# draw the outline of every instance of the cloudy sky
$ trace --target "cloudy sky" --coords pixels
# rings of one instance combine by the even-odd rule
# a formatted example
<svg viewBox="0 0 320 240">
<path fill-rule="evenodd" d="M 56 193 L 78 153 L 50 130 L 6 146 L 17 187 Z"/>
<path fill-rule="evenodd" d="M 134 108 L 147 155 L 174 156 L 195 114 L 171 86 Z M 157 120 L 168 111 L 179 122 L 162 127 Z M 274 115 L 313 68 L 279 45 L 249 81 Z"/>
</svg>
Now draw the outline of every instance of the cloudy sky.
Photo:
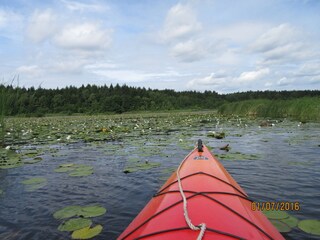
<svg viewBox="0 0 320 240">
<path fill-rule="evenodd" d="M 141 86 L 161 89 L 190 90 L 213 90 L 221 93 L 252 90 L 320 89 L 320 0 L 225 0 L 193 0 L 187 1 L 159 0 L 17 0 L 0 0 L 0 75 L 2 83 L 10 82 L 13 77 L 19 75 L 19 86 L 53 88 L 70 85 L 79 86 L 86 84 L 108 85 L 117 83 L 132 86 Z"/>
</svg>

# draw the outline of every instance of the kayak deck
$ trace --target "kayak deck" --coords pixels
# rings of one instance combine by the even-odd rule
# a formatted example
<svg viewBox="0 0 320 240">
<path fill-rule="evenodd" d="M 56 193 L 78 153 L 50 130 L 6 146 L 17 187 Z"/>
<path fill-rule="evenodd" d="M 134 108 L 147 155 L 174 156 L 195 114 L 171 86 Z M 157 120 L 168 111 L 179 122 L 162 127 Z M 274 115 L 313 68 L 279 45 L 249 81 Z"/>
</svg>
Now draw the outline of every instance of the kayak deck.
<svg viewBox="0 0 320 240">
<path fill-rule="evenodd" d="M 183 191 L 187 199 L 189 216 L 194 225 L 205 223 L 207 227 L 203 239 L 284 239 L 282 236 L 261 212 L 251 210 L 251 201 L 243 190 L 225 169 L 222 165 L 210 152 L 204 145 L 202 153 L 195 149 L 187 156 L 182 164 L 179 173 L 183 188 Z M 185 220 L 183 212 L 183 202 L 179 190 L 176 173 L 173 173 L 167 181 L 154 196 L 151 200 L 120 236 L 118 239 L 196 239 L 200 231 L 194 231 L 189 228 Z"/>
</svg>

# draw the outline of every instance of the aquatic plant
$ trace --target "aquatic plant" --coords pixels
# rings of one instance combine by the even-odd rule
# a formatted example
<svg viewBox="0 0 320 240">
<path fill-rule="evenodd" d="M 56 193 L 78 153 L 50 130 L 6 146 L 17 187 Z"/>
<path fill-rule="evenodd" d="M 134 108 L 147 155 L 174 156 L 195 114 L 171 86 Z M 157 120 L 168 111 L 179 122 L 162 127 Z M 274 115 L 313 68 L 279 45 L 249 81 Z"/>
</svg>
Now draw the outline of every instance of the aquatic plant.
<svg viewBox="0 0 320 240">
<path fill-rule="evenodd" d="M 307 233 L 313 234 L 315 235 L 319 235 L 320 237 L 320 220 L 303 220 L 298 223 L 298 228 Z"/>
<path fill-rule="evenodd" d="M 88 227 L 87 227 L 74 231 L 71 236 L 73 240 L 74 239 L 89 239 L 94 237 L 101 233 L 101 232 L 103 228 L 101 225 L 98 225 L 92 228 Z"/>
<path fill-rule="evenodd" d="M 27 179 L 21 182 L 22 184 L 26 185 L 26 191 L 34 191 L 45 186 L 46 186 L 47 182 L 47 179 L 42 177 L 37 177 L 33 178 Z"/>
</svg>

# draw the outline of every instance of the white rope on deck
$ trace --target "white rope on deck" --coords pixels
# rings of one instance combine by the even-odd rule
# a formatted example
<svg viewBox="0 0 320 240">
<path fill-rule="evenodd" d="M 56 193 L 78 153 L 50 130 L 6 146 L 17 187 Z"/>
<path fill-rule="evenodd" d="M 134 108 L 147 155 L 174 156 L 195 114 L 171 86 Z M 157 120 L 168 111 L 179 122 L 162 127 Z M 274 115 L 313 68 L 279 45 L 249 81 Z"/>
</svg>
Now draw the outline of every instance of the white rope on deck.
<svg viewBox="0 0 320 240">
<path fill-rule="evenodd" d="M 202 240 L 204 234 L 206 229 L 206 224 L 204 223 L 202 223 L 197 226 L 193 225 L 190 218 L 189 218 L 187 206 L 187 200 L 185 194 L 184 194 L 182 185 L 181 180 L 179 175 L 180 169 L 184 162 L 187 158 L 185 158 L 180 164 L 178 168 L 176 173 L 179 186 L 179 190 L 181 195 L 183 199 L 183 207 L 185 220 L 187 223 L 190 229 L 194 230 L 195 231 L 200 231 L 199 236 L 198 234 L 197 240 Z"/>
</svg>

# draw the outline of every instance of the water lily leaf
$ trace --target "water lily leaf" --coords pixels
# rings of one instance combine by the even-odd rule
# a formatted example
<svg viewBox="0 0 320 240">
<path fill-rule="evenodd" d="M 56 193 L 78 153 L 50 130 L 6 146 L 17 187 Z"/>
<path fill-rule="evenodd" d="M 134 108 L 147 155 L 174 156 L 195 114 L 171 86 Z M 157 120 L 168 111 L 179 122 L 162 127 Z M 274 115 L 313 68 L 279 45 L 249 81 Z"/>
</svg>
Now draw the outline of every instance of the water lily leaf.
<svg viewBox="0 0 320 240">
<path fill-rule="evenodd" d="M 15 168 L 23 165 L 23 164 L 20 157 L 15 151 L 9 150 L 3 150 L 5 151 L 1 151 L 0 160 L 0 169 L 6 169 Z"/>
<path fill-rule="evenodd" d="M 93 222 L 89 219 L 83 218 L 73 218 L 75 219 L 70 219 L 66 221 L 59 225 L 58 230 L 61 231 L 73 231 L 87 227 L 90 227 L 92 223 Z"/>
<path fill-rule="evenodd" d="M 23 163 L 26 164 L 34 164 L 39 162 L 43 160 L 41 157 L 36 157 L 32 160 L 24 160 Z"/>
<path fill-rule="evenodd" d="M 279 220 L 273 219 L 271 220 L 270 220 L 272 224 L 276 227 L 279 232 L 284 233 L 290 232 L 292 229 L 288 225 L 281 221 Z"/>
<path fill-rule="evenodd" d="M 290 227 L 292 228 L 297 226 L 299 221 L 298 219 L 290 215 L 288 216 L 290 217 L 283 219 L 280 220 L 280 221 L 285 223 L 286 224 Z"/>
<path fill-rule="evenodd" d="M 60 166 L 53 171 L 61 173 L 64 172 L 68 172 L 74 170 L 76 166 L 76 164 L 72 163 L 68 163 L 64 164 L 58 165 Z"/>
<path fill-rule="evenodd" d="M 267 212 L 266 210 L 262 212 L 266 215 L 267 218 L 272 219 L 284 219 L 289 217 L 289 214 L 287 212 L 281 211 L 272 210 L 268 211 Z"/>
<path fill-rule="evenodd" d="M 64 163 L 66 164 L 62 164 L 58 167 L 65 168 L 71 167 L 75 165 L 74 163 Z"/>
<path fill-rule="evenodd" d="M 33 157 L 37 156 L 40 152 L 41 151 L 33 150 L 29 150 L 24 152 L 23 153 L 24 156 Z"/>
<path fill-rule="evenodd" d="M 100 225 L 98 225 L 92 228 L 88 227 L 77 230 L 72 233 L 72 239 L 89 239 L 94 237 L 98 235 L 102 231 L 103 227 Z"/>
<path fill-rule="evenodd" d="M 34 191 L 43 187 L 47 185 L 47 179 L 45 178 L 39 177 L 35 177 L 37 178 L 32 178 L 22 181 L 21 183 L 26 185 L 26 191 Z"/>
<path fill-rule="evenodd" d="M 320 235 L 320 220 L 303 220 L 298 223 L 298 228 L 307 233 L 308 233 L 316 235 Z"/>
<path fill-rule="evenodd" d="M 85 206 L 87 207 L 82 207 L 78 215 L 82 217 L 93 217 L 100 216 L 106 213 L 106 209 L 104 207 L 98 206 Z"/>
<path fill-rule="evenodd" d="M 59 219 L 69 218 L 75 216 L 80 212 L 81 208 L 81 206 L 68 206 L 66 207 L 65 207 L 57 211 L 53 214 L 54 218 Z"/>
<path fill-rule="evenodd" d="M 31 192 L 41 188 L 47 185 L 47 183 L 45 182 L 41 183 L 29 185 L 26 185 L 26 191 Z"/>
<path fill-rule="evenodd" d="M 148 162 L 142 163 L 138 162 L 135 164 L 131 164 L 124 169 L 123 171 L 124 173 L 128 173 L 135 172 L 141 170 L 148 170 L 153 168 L 158 167 L 162 164 L 154 162 Z"/>
<path fill-rule="evenodd" d="M 21 183 L 28 185 L 34 184 L 38 184 L 43 183 L 47 181 L 46 178 L 38 177 L 36 178 L 32 178 L 22 181 Z"/>
<path fill-rule="evenodd" d="M 76 177 L 88 176 L 92 174 L 93 174 L 93 170 L 83 170 L 79 169 L 81 170 L 76 170 L 71 172 L 70 174 L 69 172 L 69 176 Z"/>
</svg>

